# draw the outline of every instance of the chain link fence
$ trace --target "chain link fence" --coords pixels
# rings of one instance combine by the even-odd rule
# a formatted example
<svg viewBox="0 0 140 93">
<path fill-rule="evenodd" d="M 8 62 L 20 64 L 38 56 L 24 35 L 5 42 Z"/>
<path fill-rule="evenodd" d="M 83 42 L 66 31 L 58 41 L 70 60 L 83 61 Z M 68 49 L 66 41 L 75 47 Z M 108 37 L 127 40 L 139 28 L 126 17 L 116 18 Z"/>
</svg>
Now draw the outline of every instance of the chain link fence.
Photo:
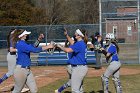
<svg viewBox="0 0 140 93">
<path fill-rule="evenodd" d="M 139 20 L 139 3 L 138 1 L 140 0 L 99 0 L 100 5 L 100 15 L 101 19 L 102 31 L 106 30 L 105 31 L 105 33 L 114 33 L 114 34 L 118 40 L 119 44 L 120 50 L 119 54 L 121 62 L 126 63 L 139 63 L 139 38 L 138 26 Z"/>
<path fill-rule="evenodd" d="M 40 33 L 42 33 L 46 36 L 45 37 L 41 42 L 42 43 L 48 43 L 53 40 L 53 41 L 58 42 L 65 42 L 66 39 L 64 35 L 64 27 L 68 30 L 68 34 L 71 36 L 73 36 L 76 29 L 84 29 L 86 30 L 89 37 L 90 39 L 90 36 L 94 34 L 95 32 L 99 32 L 99 25 L 97 24 L 80 24 L 76 25 L 45 25 L 41 26 L 43 25 L 29 26 L 0 26 L 0 62 L 4 62 L 6 61 L 7 47 L 7 36 L 10 30 L 13 29 L 26 29 L 27 31 L 31 31 L 31 35 L 30 33 L 28 42 L 29 43 L 33 44 L 38 37 Z"/>
<path fill-rule="evenodd" d="M 138 27 L 138 7 L 137 0 L 101 0 L 101 23 L 102 27 L 101 32 L 102 30 L 102 36 L 105 37 L 106 33 L 114 33 L 119 42 L 120 52 L 119 54 L 121 62 L 130 64 L 139 63 L 139 42 L 140 42 L 138 38 L 139 38 Z M 47 43 L 51 41 L 52 40 L 56 42 L 64 42 L 66 38 L 65 37 L 63 34 L 64 29 L 63 31 L 64 26 L 68 31 L 69 36 L 73 36 L 76 29 L 84 29 L 87 31 L 89 39 L 90 41 L 90 36 L 94 34 L 96 32 L 100 32 L 99 25 L 100 24 L 75 24 L 73 25 L 46 25 L 26 26 L 0 26 L 0 61 L 2 62 L 6 61 L 7 47 L 7 43 L 6 39 L 8 34 L 10 30 L 14 28 L 17 29 L 25 29 L 32 32 L 29 38 L 29 43 L 34 43 L 40 33 L 42 33 L 45 35 L 45 39 L 41 42 L 46 43 Z"/>
</svg>

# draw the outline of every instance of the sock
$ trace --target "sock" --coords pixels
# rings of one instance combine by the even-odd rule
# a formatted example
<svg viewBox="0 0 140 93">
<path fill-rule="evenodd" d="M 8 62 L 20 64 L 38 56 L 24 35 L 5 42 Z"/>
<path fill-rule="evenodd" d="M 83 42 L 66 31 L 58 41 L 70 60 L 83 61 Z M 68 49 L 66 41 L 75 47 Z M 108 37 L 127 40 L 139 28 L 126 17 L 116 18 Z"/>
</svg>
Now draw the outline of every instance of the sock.
<svg viewBox="0 0 140 93">
<path fill-rule="evenodd" d="M 3 76 L 0 80 L 0 84 L 8 78 L 8 76 L 6 74 L 4 75 Z"/>
<path fill-rule="evenodd" d="M 1 78 L 0 79 L 0 84 L 3 82 Z"/>
<path fill-rule="evenodd" d="M 61 92 L 65 89 L 69 87 L 69 85 L 67 83 L 65 84 L 58 89 L 58 92 Z"/>
<path fill-rule="evenodd" d="M 62 86 L 58 89 L 58 92 L 62 92 L 65 88 L 66 87 Z"/>
</svg>

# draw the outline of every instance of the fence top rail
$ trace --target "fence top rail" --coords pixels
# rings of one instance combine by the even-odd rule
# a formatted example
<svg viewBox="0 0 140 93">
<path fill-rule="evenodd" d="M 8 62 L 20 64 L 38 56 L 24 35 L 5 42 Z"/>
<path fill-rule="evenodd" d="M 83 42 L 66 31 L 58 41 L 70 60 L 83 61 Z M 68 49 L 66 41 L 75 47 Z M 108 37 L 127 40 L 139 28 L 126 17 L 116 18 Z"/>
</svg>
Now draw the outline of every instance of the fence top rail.
<svg viewBox="0 0 140 93">
<path fill-rule="evenodd" d="M 107 2 L 111 1 L 112 2 L 117 1 L 121 2 L 119 1 L 139 1 L 137 0 L 101 0 L 101 2 Z"/>
</svg>

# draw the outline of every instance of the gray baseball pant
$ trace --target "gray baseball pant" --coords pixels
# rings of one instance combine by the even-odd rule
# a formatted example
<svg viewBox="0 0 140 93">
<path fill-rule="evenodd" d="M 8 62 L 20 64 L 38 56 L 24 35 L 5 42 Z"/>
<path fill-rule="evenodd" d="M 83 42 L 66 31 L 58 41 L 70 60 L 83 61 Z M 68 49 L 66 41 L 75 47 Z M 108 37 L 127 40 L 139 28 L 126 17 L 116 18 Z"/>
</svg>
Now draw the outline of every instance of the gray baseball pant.
<svg viewBox="0 0 140 93">
<path fill-rule="evenodd" d="M 81 90 L 81 87 L 83 83 L 83 80 L 87 73 L 88 69 L 88 67 L 87 66 L 79 65 L 75 67 L 72 67 L 72 71 L 71 82 L 72 93 L 83 93 L 83 90 Z"/>
<path fill-rule="evenodd" d="M 29 87 L 31 93 L 37 93 L 37 88 L 34 76 L 33 75 L 31 70 L 29 69 L 23 68 L 22 69 L 20 65 L 17 65 L 14 71 L 14 78 L 15 82 L 14 91 L 13 89 L 12 93 L 20 93 L 25 84 Z"/>
<path fill-rule="evenodd" d="M 121 64 L 120 62 L 116 61 L 117 62 L 114 61 L 112 62 L 111 62 L 109 66 L 107 68 L 104 74 L 104 76 L 108 77 L 108 79 L 110 75 L 113 75 L 113 77 L 119 78 L 119 71 Z"/>
<path fill-rule="evenodd" d="M 9 51 L 7 55 L 8 67 L 8 72 L 6 73 L 7 77 L 9 77 L 14 74 L 14 70 L 16 65 L 16 55 L 10 55 L 10 53 Z"/>
<path fill-rule="evenodd" d="M 96 63 L 96 66 L 97 68 L 101 68 L 101 52 L 100 54 L 98 50 L 95 50 Z"/>
<path fill-rule="evenodd" d="M 113 79 L 111 79 L 115 82 L 114 83 L 116 89 L 116 93 L 122 93 L 122 89 L 120 80 L 119 79 L 120 73 L 119 75 L 119 70 L 121 66 L 121 63 L 118 61 L 115 61 L 111 62 L 109 66 L 107 68 L 104 74 L 101 76 L 102 80 L 103 87 L 104 93 L 109 93 L 108 88 L 109 82 L 108 84 L 109 80 L 108 80 L 111 74 L 112 76 L 113 74 Z"/>
<path fill-rule="evenodd" d="M 72 66 L 71 65 L 67 65 L 67 69 L 66 67 L 69 77 L 69 79 L 67 83 L 66 84 L 69 88 L 71 85 L 71 78 L 72 70 Z"/>
</svg>

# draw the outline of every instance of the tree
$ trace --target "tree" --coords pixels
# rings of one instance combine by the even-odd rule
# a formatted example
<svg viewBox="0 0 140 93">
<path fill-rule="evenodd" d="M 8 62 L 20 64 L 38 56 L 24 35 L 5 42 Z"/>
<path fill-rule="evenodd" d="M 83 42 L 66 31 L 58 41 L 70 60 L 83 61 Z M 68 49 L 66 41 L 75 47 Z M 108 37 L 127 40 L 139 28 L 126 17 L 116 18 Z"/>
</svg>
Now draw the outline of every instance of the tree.
<svg viewBox="0 0 140 93">
<path fill-rule="evenodd" d="M 98 13 L 98 0 L 0 0 L 1 5 L 0 6 L 0 25 L 50 25 L 67 24 L 90 24 L 97 23 L 99 14 Z"/>
<path fill-rule="evenodd" d="M 39 24 L 46 23 L 44 19 L 45 19 L 43 9 L 32 6 L 34 5 L 30 2 L 28 1 L 30 0 L 0 0 L 1 5 L 0 6 L 0 25 L 30 25 Z"/>
</svg>

